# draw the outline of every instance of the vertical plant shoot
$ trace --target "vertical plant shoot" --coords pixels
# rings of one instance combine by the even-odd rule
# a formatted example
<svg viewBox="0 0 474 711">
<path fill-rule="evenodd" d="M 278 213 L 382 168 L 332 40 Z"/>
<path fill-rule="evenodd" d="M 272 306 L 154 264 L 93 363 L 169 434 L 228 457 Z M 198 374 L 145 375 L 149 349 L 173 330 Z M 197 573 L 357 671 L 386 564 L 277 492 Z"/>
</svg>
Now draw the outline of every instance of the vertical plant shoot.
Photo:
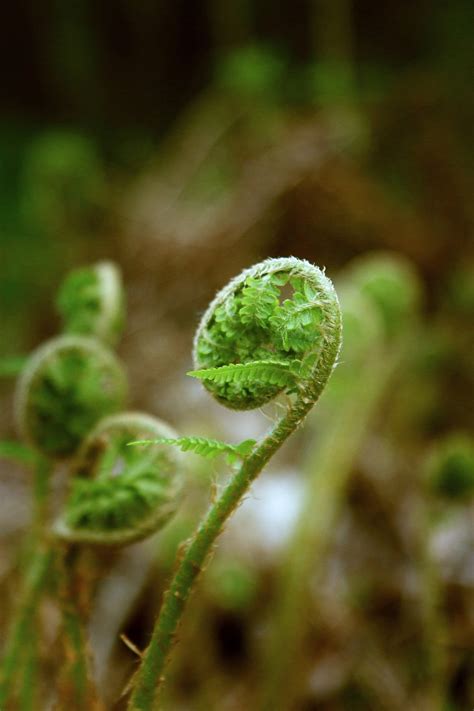
<svg viewBox="0 0 474 711">
<path fill-rule="evenodd" d="M 321 394 L 335 366 L 341 343 L 341 316 L 337 297 L 331 282 L 320 269 L 303 260 L 284 258 L 266 260 L 243 272 L 220 291 L 204 315 L 195 337 L 194 348 L 195 370 L 189 374 L 202 380 L 205 387 L 221 404 L 233 409 L 251 409 L 261 406 L 283 392 L 290 397 L 284 416 L 262 441 L 232 445 L 209 440 L 206 446 L 189 437 L 189 448 L 206 456 L 223 451 L 231 452 L 242 462 L 220 495 L 212 505 L 195 533 L 187 544 L 164 600 L 151 640 L 135 679 L 129 709 L 135 711 L 148 711 L 155 708 L 166 662 L 176 638 L 176 631 L 194 583 L 226 521 L 238 505 L 251 484 L 273 455 L 302 422 Z M 183 449 L 187 444 L 185 437 L 174 441 Z"/>
</svg>

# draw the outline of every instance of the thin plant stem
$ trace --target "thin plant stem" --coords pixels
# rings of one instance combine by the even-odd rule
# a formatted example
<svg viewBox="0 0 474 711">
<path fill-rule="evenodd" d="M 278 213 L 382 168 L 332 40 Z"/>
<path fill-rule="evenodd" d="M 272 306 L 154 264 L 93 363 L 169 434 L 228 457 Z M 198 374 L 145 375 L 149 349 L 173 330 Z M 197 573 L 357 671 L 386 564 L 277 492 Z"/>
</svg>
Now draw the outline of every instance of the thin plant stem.
<svg viewBox="0 0 474 711">
<path fill-rule="evenodd" d="M 18 661 L 30 643 L 32 632 L 32 623 L 40 600 L 48 584 L 48 576 L 53 558 L 53 551 L 51 547 L 44 543 L 37 548 L 30 558 L 17 611 L 12 622 L 7 638 L 0 668 L 0 709 L 6 708 L 14 690 Z"/>
<path fill-rule="evenodd" d="M 325 368 L 322 375 L 306 385 L 293 405 L 269 434 L 246 460 L 224 489 L 221 495 L 209 509 L 207 514 L 188 544 L 170 586 L 164 597 L 162 607 L 149 645 L 135 679 L 133 691 L 128 707 L 129 711 L 150 711 L 156 707 L 159 691 L 164 679 L 164 671 L 167 659 L 175 640 L 177 629 L 193 586 L 225 523 L 239 504 L 252 483 L 273 455 L 302 422 L 318 398 L 327 381 L 337 354 L 338 343 L 333 352 L 325 356 Z"/>
<path fill-rule="evenodd" d="M 37 661 L 34 657 L 37 651 L 36 645 L 31 645 L 31 638 L 36 635 L 38 618 L 38 607 L 47 585 L 53 555 L 44 535 L 44 527 L 47 514 L 47 501 L 52 467 L 50 462 L 16 443 L 11 443 L 10 451 L 5 447 L 5 454 L 10 454 L 28 464 L 34 464 L 33 503 L 33 523 L 28 543 L 25 564 L 26 571 L 22 585 L 20 600 L 9 630 L 4 648 L 2 661 L 0 667 L 0 709 L 5 704 L 10 702 L 15 692 L 17 678 L 20 682 L 20 709 L 29 708 L 28 703 L 24 706 L 22 700 L 27 698 L 23 692 L 27 686 L 34 687 L 33 680 L 37 670 Z"/>
<path fill-rule="evenodd" d="M 57 567 L 58 589 L 58 598 L 61 611 L 64 652 L 64 664 L 59 684 L 59 693 L 57 705 L 58 711 L 66 708 L 72 711 L 93 711 L 103 709 L 92 681 L 91 662 L 88 646 L 86 628 L 87 610 L 89 603 L 90 581 L 84 571 L 85 562 L 82 558 L 84 551 L 77 546 L 64 546 L 59 550 Z M 87 602 L 84 598 L 86 592 Z"/>
<path fill-rule="evenodd" d="M 35 472 L 33 492 L 33 533 L 36 538 L 43 538 L 45 526 L 48 514 L 48 502 L 50 485 L 50 481 L 52 473 L 52 466 L 49 461 L 41 457 L 39 458 L 35 468 Z"/>
<path fill-rule="evenodd" d="M 36 711 L 38 708 L 39 651 L 38 636 L 39 628 L 37 615 L 35 615 L 32 621 L 32 633 L 29 638 L 28 645 L 24 651 L 22 676 L 20 687 L 18 693 L 18 711 Z"/>
<path fill-rule="evenodd" d="M 426 501 L 430 499 L 427 495 L 419 500 L 419 515 L 420 527 L 415 554 L 420 574 L 422 611 L 421 616 L 425 649 L 426 669 L 426 695 L 431 708 L 435 711 L 441 711 L 445 708 L 446 700 L 446 675 L 447 667 L 446 644 L 447 636 L 446 623 L 443 611 L 443 592 L 438 568 L 430 549 L 431 531 L 432 522 Z"/>
<path fill-rule="evenodd" d="M 364 374 L 360 374 L 353 382 L 324 435 L 309 454 L 305 468 L 308 473 L 304 502 L 289 543 L 277 585 L 275 610 L 272 616 L 274 626 L 268 642 L 266 658 L 264 666 L 266 673 L 260 708 L 274 711 L 290 708 L 295 687 L 291 680 L 297 677 L 297 659 L 307 625 L 308 616 L 302 611 L 308 610 L 309 580 L 319 571 L 337 515 L 345 495 L 353 463 L 375 411 L 391 377 L 399 365 L 401 355 L 399 351 L 390 356 L 379 352 L 376 358 L 371 358 Z"/>
<path fill-rule="evenodd" d="M 39 598 L 37 607 L 33 614 L 31 621 L 31 632 L 29 643 L 23 651 L 23 657 L 20 661 L 20 681 L 18 695 L 18 711 L 36 711 L 38 699 L 38 680 L 40 668 L 39 654 L 40 650 L 39 639 L 41 626 L 40 622 L 39 609 L 41 598 Z M 34 556 L 38 541 L 45 541 L 45 528 L 48 515 L 48 501 L 51 477 L 53 468 L 50 462 L 42 457 L 39 457 L 35 467 L 35 473 L 33 485 L 33 519 L 30 540 L 27 553 Z"/>
</svg>

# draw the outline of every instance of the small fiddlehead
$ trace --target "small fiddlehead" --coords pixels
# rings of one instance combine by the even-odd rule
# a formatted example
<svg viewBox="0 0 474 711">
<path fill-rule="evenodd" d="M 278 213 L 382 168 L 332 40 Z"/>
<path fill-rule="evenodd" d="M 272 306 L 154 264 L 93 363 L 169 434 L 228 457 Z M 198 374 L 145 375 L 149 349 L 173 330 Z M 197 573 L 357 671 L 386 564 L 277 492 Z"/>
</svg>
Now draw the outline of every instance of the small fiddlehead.
<svg viewBox="0 0 474 711">
<path fill-rule="evenodd" d="M 110 345 L 114 345 L 122 334 L 125 320 L 125 299 L 120 271 L 113 262 L 104 261 L 93 265 L 75 270 L 68 274 L 59 291 L 56 302 L 57 308 L 63 322 L 63 329 L 65 333 L 87 336 L 93 336 Z"/>
<path fill-rule="evenodd" d="M 168 425 L 156 418 L 145 414 L 125 412 L 102 419 L 81 445 L 72 468 L 71 491 L 61 518 L 55 524 L 54 531 L 59 538 L 69 542 L 106 545 L 123 545 L 143 538 L 161 528 L 174 513 L 178 504 L 181 485 L 178 453 L 168 447 L 156 447 L 145 450 L 127 446 L 130 440 L 141 438 L 175 438 L 176 434 Z"/>
<path fill-rule="evenodd" d="M 112 352 L 95 339 L 76 336 L 62 336 L 45 343 L 33 353 L 19 379 L 15 395 L 15 408 L 17 424 L 24 439 L 47 457 L 61 459 L 73 455 L 82 440 L 99 419 L 120 409 L 124 404 L 127 388 L 126 376 L 120 363 Z"/>
<path fill-rule="evenodd" d="M 197 332 L 194 345 L 195 370 L 191 374 L 201 378 L 205 386 L 218 401 L 232 409 L 248 409 L 258 407 L 282 392 L 290 394 L 290 403 L 283 417 L 263 440 L 251 446 L 242 458 L 242 463 L 211 507 L 187 545 L 163 602 L 151 641 L 137 673 L 129 706 L 130 711 L 150 711 L 154 708 L 159 689 L 163 681 L 163 671 L 176 635 L 176 631 L 194 582 L 226 521 L 239 504 L 251 484 L 272 456 L 300 424 L 318 399 L 328 380 L 336 363 L 341 341 L 341 316 L 337 297 L 331 282 L 321 270 L 307 262 L 293 258 L 267 260 L 242 273 L 219 293 L 206 312 Z"/>
<path fill-rule="evenodd" d="M 397 254 L 388 252 L 375 252 L 367 256 L 362 256 L 353 260 L 343 274 L 344 281 L 349 284 L 352 289 L 356 289 L 374 305 L 382 319 L 387 340 L 399 338 L 401 333 L 411 325 L 418 314 L 421 300 L 421 288 L 419 278 L 410 262 Z"/>
</svg>

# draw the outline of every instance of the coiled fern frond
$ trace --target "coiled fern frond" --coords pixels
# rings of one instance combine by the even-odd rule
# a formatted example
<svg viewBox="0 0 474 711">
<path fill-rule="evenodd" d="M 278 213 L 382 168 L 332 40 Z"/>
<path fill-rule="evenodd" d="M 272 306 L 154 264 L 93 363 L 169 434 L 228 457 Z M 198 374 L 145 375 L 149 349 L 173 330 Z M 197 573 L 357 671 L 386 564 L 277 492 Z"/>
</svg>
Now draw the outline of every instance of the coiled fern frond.
<svg viewBox="0 0 474 711">
<path fill-rule="evenodd" d="M 16 418 L 20 432 L 28 443 L 48 457 L 55 458 L 66 458 L 74 454 L 84 437 L 101 418 L 122 408 L 126 399 L 127 385 L 126 376 L 120 363 L 113 353 L 95 339 L 73 336 L 62 336 L 45 343 L 33 353 L 18 381 L 15 397 Z"/>
<path fill-rule="evenodd" d="M 62 318 L 65 333 L 89 336 L 94 336 L 110 345 L 114 345 L 118 340 L 124 328 L 125 312 L 125 300 L 120 271 L 112 262 L 106 261 L 72 271 L 66 278 L 59 291 L 57 299 L 57 308 Z"/>
<path fill-rule="evenodd" d="M 419 278 L 411 263 L 400 255 L 395 253 L 380 251 L 352 260 L 349 267 L 343 271 L 342 279 L 372 303 L 378 311 L 388 338 L 399 335 L 401 331 L 411 324 L 418 313 L 422 298 Z"/>
<path fill-rule="evenodd" d="M 293 258 L 267 259 L 242 273 L 219 292 L 204 315 L 195 337 L 194 348 L 195 371 L 189 373 L 202 379 L 206 388 L 223 404 L 233 409 L 252 409 L 269 401 L 282 391 L 295 392 L 295 385 L 302 375 L 301 363 L 316 365 L 328 325 L 326 315 L 330 310 L 328 306 L 333 293 L 332 286 L 322 271 L 305 261 Z"/>
<path fill-rule="evenodd" d="M 130 441 L 145 438 L 166 438 L 175 439 L 176 433 L 165 422 L 146 414 L 125 412 L 102 420 L 85 440 L 79 451 L 72 473 L 70 494 L 65 506 L 65 511 L 54 527 L 59 538 L 75 542 L 109 545 L 121 545 L 141 539 L 162 527 L 174 513 L 178 504 L 181 484 L 178 453 L 172 448 L 157 446 L 145 450 L 127 446 Z"/>
</svg>

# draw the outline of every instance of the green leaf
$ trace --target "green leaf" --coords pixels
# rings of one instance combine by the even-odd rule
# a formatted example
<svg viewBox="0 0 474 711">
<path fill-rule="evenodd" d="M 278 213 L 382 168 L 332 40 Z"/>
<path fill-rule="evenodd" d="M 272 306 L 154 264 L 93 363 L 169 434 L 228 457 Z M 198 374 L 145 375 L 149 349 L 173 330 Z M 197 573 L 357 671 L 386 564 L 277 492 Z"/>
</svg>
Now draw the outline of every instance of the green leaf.
<svg viewBox="0 0 474 711">
<path fill-rule="evenodd" d="M 221 454 L 226 454 L 228 462 L 232 463 L 238 458 L 244 458 L 250 454 L 256 444 L 256 440 L 250 439 L 246 440 L 237 445 L 229 444 L 219 440 L 203 437 L 181 437 L 179 438 L 163 438 L 144 440 L 139 440 L 127 443 L 129 446 L 144 445 L 169 445 L 179 447 L 183 452 L 192 451 L 197 454 L 206 458 L 212 459 Z"/>
<path fill-rule="evenodd" d="M 213 368 L 201 369 L 187 372 L 189 376 L 214 382 L 220 384 L 231 383 L 235 383 L 243 385 L 254 384 L 262 384 L 275 385 L 283 387 L 290 387 L 294 385 L 296 376 L 292 368 L 291 362 L 271 360 L 261 360 L 238 364 L 231 364 Z"/>
<path fill-rule="evenodd" d="M 239 311 L 240 319 L 243 324 L 250 324 L 255 323 L 265 327 L 278 306 L 279 302 L 279 284 L 273 282 L 272 275 L 269 274 L 264 276 L 256 278 L 249 277 L 246 282 L 241 295 L 241 307 Z"/>
</svg>

